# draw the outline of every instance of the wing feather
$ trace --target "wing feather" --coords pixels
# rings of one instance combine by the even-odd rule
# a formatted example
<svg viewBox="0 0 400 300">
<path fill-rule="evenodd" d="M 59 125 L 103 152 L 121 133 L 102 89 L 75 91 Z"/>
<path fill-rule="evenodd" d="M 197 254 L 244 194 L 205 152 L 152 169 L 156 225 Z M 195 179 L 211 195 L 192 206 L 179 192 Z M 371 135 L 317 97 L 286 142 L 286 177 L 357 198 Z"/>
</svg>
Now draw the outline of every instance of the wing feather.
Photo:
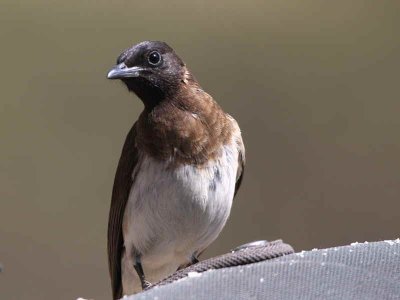
<svg viewBox="0 0 400 300">
<path fill-rule="evenodd" d="M 244 147 L 241 148 L 243 149 L 239 149 L 239 155 L 238 159 L 239 161 L 236 180 L 234 196 L 236 196 L 237 193 L 241 185 L 244 173 L 245 161 L 244 151 Z"/>
<path fill-rule="evenodd" d="M 108 240 L 107 244 L 109 269 L 111 280 L 113 299 L 118 299 L 122 297 L 121 258 L 123 253 L 124 247 L 122 228 L 123 217 L 125 208 L 134 179 L 132 177 L 133 171 L 138 161 L 138 151 L 135 144 L 136 134 L 136 122 L 128 133 L 128 134 L 124 144 L 114 180 L 111 203 L 109 214 L 108 231 Z"/>
<path fill-rule="evenodd" d="M 240 129 L 235 119 L 232 117 L 228 115 L 228 116 L 232 123 L 233 127 L 233 137 L 237 147 L 239 155 L 238 156 L 238 167 L 237 171 L 235 189 L 234 196 L 236 195 L 241 185 L 244 173 L 245 161 L 245 149 L 244 144 L 242 138 Z"/>
</svg>

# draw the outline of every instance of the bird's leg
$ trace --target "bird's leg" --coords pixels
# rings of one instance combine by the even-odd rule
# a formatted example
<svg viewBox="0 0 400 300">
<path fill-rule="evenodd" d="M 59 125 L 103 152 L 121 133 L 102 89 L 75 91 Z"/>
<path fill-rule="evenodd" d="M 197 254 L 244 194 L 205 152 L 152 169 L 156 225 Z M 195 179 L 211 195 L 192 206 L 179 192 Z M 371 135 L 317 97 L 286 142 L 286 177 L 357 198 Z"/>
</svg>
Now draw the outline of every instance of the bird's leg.
<svg viewBox="0 0 400 300">
<path fill-rule="evenodd" d="M 140 255 L 138 255 L 135 257 L 135 261 L 134 268 L 136 271 L 139 277 L 141 284 L 143 290 L 151 286 L 151 283 L 146 280 L 141 261 Z"/>
<path fill-rule="evenodd" d="M 193 254 L 191 257 L 191 265 L 195 264 L 199 262 L 198 258 L 194 255 L 196 254 Z"/>
<path fill-rule="evenodd" d="M 199 261 L 196 256 L 196 251 L 195 254 L 194 252 L 190 258 L 190 261 L 187 263 L 179 266 L 178 270 L 180 270 L 191 266 L 192 265 L 193 265 L 199 262 Z"/>
</svg>

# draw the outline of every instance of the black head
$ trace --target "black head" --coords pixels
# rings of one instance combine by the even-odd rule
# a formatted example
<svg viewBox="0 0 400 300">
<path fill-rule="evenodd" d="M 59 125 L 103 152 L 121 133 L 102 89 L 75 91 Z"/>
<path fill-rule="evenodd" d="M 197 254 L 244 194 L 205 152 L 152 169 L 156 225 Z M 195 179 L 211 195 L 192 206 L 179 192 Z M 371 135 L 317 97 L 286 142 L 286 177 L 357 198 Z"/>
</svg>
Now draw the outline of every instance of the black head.
<svg viewBox="0 0 400 300">
<path fill-rule="evenodd" d="M 157 41 L 144 41 L 124 51 L 117 59 L 117 65 L 110 70 L 107 76 L 108 79 L 121 79 L 127 86 L 129 90 L 134 92 L 144 103 L 146 107 L 153 107 L 165 98 L 173 96 L 177 92 L 185 74 L 185 66 L 183 62 L 166 43 Z"/>
</svg>

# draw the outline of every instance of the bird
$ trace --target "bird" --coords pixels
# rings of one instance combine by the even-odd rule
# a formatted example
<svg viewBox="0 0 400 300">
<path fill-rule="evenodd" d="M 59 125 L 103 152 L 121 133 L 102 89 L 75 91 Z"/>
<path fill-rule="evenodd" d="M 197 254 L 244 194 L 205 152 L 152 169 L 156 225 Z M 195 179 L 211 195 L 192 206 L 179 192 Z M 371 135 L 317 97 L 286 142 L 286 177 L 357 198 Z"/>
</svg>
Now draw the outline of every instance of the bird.
<svg viewBox="0 0 400 300">
<path fill-rule="evenodd" d="M 240 129 L 234 118 L 225 112 L 211 96 L 204 91 L 184 62 L 167 43 L 159 41 L 143 41 L 123 51 L 117 59 L 117 64 L 108 71 L 107 79 L 120 79 L 143 103 L 143 110 L 127 135 L 116 171 L 112 193 L 109 215 L 107 244 L 109 269 L 113 298 L 118 299 L 124 295 L 135 294 L 182 268 L 197 262 L 199 256 L 220 234 L 230 214 L 233 199 L 241 185 L 245 162 L 245 150 Z"/>
</svg>

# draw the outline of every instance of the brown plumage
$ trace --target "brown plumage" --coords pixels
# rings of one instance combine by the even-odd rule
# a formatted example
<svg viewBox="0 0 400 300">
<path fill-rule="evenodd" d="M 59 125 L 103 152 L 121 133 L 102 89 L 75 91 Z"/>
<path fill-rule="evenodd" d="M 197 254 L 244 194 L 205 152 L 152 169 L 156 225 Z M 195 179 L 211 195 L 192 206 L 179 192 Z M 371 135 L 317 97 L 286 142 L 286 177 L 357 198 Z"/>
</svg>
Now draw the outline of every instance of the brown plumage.
<svg viewBox="0 0 400 300">
<path fill-rule="evenodd" d="M 108 78 L 121 78 L 130 90 L 136 93 L 144 103 L 145 108 L 128 134 L 122 151 L 115 178 L 110 209 L 108 229 L 108 253 L 110 273 L 114 300 L 123 296 L 122 278 L 123 268 L 121 261 L 124 255 L 131 255 L 125 253 L 125 246 L 124 235 L 128 234 L 123 230 L 126 206 L 133 186 L 143 171 L 140 166 L 145 156 L 162 163 L 173 172 L 181 166 L 189 165 L 199 169 L 206 168 L 211 163 L 218 160 L 223 147 L 232 143 L 237 151 L 238 164 L 236 174 L 236 184 L 233 191 L 235 195 L 242 181 L 244 165 L 244 147 L 240 135 L 239 127 L 232 117 L 223 112 L 219 105 L 205 92 L 201 88 L 184 64 L 167 44 L 159 42 L 144 42 L 125 51 L 118 59 L 118 67 L 109 72 Z M 163 63 L 155 68 L 142 67 L 145 63 L 143 58 L 156 52 L 162 55 Z M 133 247 L 136 255 L 146 255 Z M 205 249 L 193 249 L 197 254 Z M 129 69 L 129 76 L 126 75 L 127 69 Z"/>
<path fill-rule="evenodd" d="M 179 94 L 169 101 L 162 102 L 151 111 L 145 110 L 140 116 L 138 122 L 138 134 L 137 138 L 140 149 L 147 152 L 158 159 L 165 160 L 172 157 L 175 163 L 184 163 L 200 165 L 213 158 L 222 144 L 226 143 L 231 136 L 231 122 L 225 117 L 225 113 L 221 110 L 219 106 L 209 95 L 198 88 L 194 88 L 190 83 L 187 85 L 183 85 Z"/>
</svg>

